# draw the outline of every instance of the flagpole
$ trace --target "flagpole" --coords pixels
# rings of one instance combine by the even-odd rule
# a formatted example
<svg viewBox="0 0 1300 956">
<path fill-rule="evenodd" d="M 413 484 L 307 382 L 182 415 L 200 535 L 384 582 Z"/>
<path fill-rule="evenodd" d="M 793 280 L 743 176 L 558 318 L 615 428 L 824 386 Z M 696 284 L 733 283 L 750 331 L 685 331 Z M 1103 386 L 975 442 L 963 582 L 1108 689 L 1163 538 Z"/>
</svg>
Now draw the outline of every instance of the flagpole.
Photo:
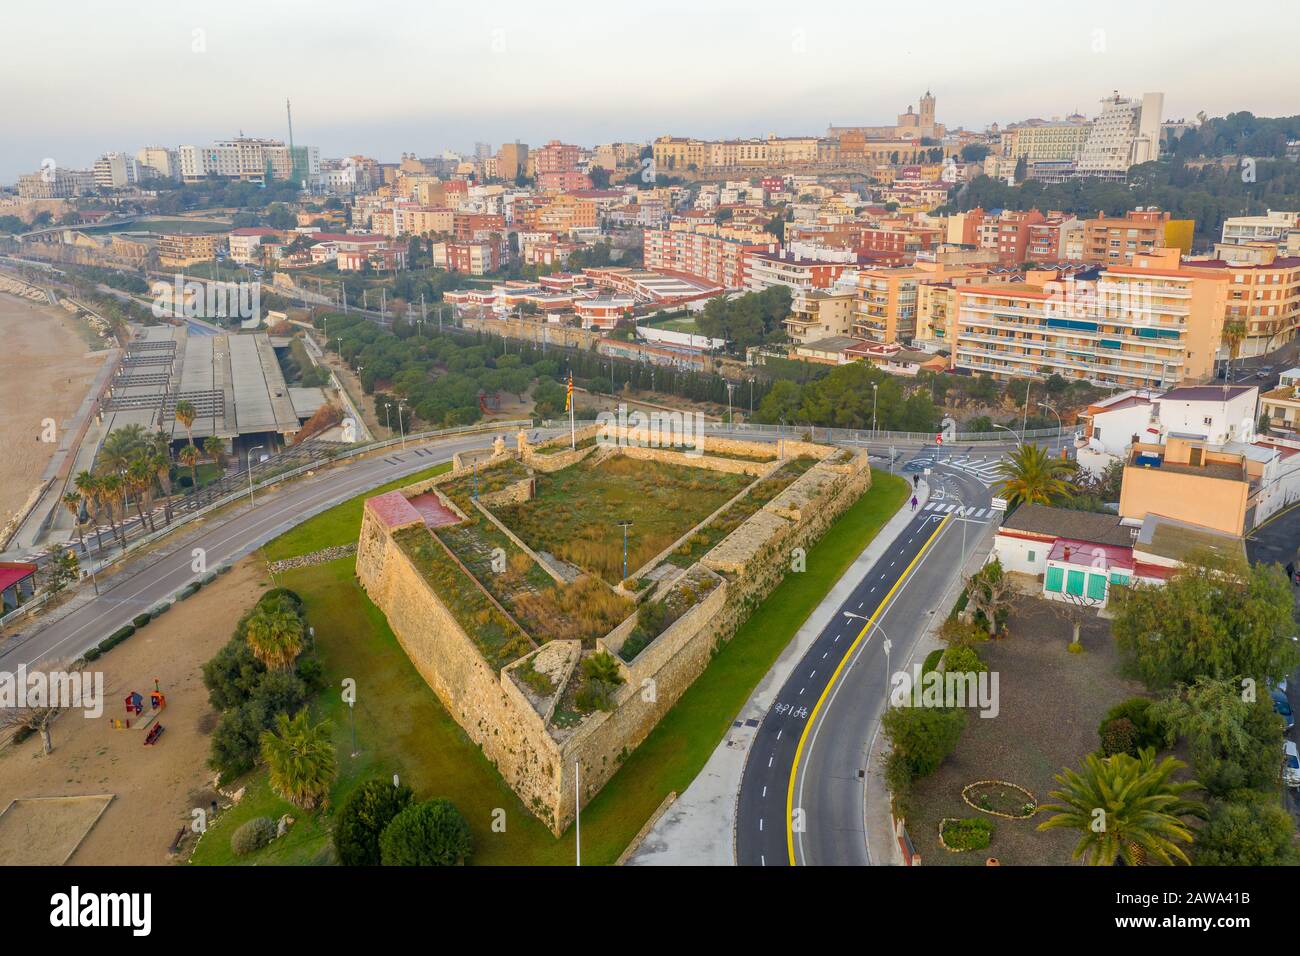
<svg viewBox="0 0 1300 956">
<path fill-rule="evenodd" d="M 576 428 L 574 414 L 574 407 L 573 384 L 572 373 L 570 373 L 568 386 L 567 403 L 569 408 L 571 429 L 571 450 L 576 450 Z"/>
</svg>

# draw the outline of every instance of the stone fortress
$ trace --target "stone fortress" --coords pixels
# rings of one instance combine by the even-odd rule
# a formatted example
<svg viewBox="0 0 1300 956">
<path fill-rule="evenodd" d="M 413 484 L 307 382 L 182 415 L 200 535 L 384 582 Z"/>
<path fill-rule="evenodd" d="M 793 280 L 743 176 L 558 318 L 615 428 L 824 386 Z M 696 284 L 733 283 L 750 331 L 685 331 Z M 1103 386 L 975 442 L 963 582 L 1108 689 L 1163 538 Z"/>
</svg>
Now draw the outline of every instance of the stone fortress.
<svg viewBox="0 0 1300 956">
<path fill-rule="evenodd" d="M 581 801 L 585 806 L 706 667 L 713 655 L 802 557 L 827 528 L 871 486 L 871 471 L 865 452 L 799 441 L 761 443 L 703 436 L 692 446 L 650 447 L 661 435 L 608 422 L 580 430 L 573 451 L 568 436 L 534 446 L 521 431 L 513 452 L 499 436 L 492 450 L 456 457 L 451 472 L 366 500 L 357 555 L 356 575 L 427 683 L 529 809 L 558 836 L 573 822 L 578 797 L 574 774 L 580 766 Z M 626 604 L 626 617 L 609 631 L 584 639 L 551 639 L 520 624 L 499 584 L 463 545 L 468 531 L 508 549 L 520 574 L 561 590 L 586 572 L 531 546 L 495 512 L 527 506 L 547 478 L 575 468 L 599 469 L 619 457 L 650 463 L 634 467 L 702 470 L 740 490 L 618 584 L 598 583 Z M 573 694 L 583 680 L 583 659 L 608 652 L 622 677 L 603 708 L 575 713 Z M 664 604 L 669 624 L 653 636 L 637 629 L 652 601 Z M 694 558 L 691 542 L 709 550 Z"/>
</svg>

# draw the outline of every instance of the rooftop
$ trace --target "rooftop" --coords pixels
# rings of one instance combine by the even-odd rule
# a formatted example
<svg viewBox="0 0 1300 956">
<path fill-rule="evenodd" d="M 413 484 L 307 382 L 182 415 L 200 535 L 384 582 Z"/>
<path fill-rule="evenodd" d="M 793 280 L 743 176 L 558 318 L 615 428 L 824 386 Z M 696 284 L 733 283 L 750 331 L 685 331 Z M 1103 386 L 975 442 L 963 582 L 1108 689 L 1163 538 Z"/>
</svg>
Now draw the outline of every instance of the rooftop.
<svg viewBox="0 0 1300 956">
<path fill-rule="evenodd" d="M 1002 525 L 1002 529 L 1126 548 L 1132 544 L 1132 534 L 1130 529 L 1122 525 L 1119 516 L 1059 508 L 1038 504 L 1023 504 L 1006 518 Z"/>
</svg>

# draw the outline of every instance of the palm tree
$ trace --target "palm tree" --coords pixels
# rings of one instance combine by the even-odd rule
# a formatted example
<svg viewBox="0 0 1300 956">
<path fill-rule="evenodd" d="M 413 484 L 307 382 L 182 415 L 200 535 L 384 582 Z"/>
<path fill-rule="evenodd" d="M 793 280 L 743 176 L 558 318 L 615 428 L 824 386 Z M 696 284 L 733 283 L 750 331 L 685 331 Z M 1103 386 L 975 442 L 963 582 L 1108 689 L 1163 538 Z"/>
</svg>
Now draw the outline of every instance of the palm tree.
<svg viewBox="0 0 1300 956">
<path fill-rule="evenodd" d="M 153 467 L 147 455 L 139 455 L 131 461 L 124 477 L 126 487 L 135 499 L 135 504 L 142 529 L 155 530 L 152 520 L 152 495 L 154 484 Z M 147 513 L 144 506 L 146 503 L 150 506 Z"/>
<path fill-rule="evenodd" d="M 1081 773 L 1068 768 L 1054 777 L 1062 787 L 1049 795 L 1061 802 L 1042 806 L 1040 810 L 1055 814 L 1037 827 L 1041 831 L 1059 828 L 1076 829 L 1081 835 L 1072 855 L 1075 860 L 1085 857 L 1089 865 L 1112 865 L 1121 860 L 1128 865 L 1144 865 L 1151 857 L 1167 865 L 1190 862 L 1180 843 L 1191 844 L 1194 833 L 1183 817 L 1206 817 L 1204 804 L 1183 798 L 1183 793 L 1200 788 L 1196 781 L 1178 782 L 1171 779 L 1175 771 L 1187 766 L 1171 756 L 1156 764 L 1154 748 L 1144 748 L 1137 758 L 1123 752 L 1107 758 L 1094 753 L 1087 756 Z"/>
<path fill-rule="evenodd" d="M 1231 381 L 1232 369 L 1232 364 L 1240 344 L 1246 336 L 1246 324 L 1239 320 L 1229 320 L 1224 323 L 1222 333 L 1223 340 L 1229 344 L 1229 359 L 1224 381 Z"/>
<path fill-rule="evenodd" d="M 96 526 L 96 532 L 97 548 L 102 550 L 102 532 L 99 525 L 99 518 L 102 507 L 99 479 L 89 471 L 83 470 L 76 475 L 74 483 L 79 493 L 89 502 Z"/>
<path fill-rule="evenodd" d="M 337 762 L 327 722 L 310 725 L 307 709 L 303 708 L 292 718 L 283 712 L 276 716 L 274 729 L 263 731 L 260 738 L 261 752 L 269 770 L 269 782 L 274 792 L 302 809 L 313 809 L 321 803 L 337 773 Z"/>
<path fill-rule="evenodd" d="M 82 494 L 76 490 L 65 493 L 61 501 L 73 517 L 78 534 L 79 542 L 83 551 L 85 551 L 84 538 L 84 527 L 79 514 L 83 499 Z"/>
<path fill-rule="evenodd" d="M 97 460 L 99 470 L 124 473 L 132 461 L 152 444 L 142 425 L 133 424 L 114 429 L 105 439 Z"/>
<path fill-rule="evenodd" d="M 195 406 L 189 400 L 183 399 L 177 402 L 174 409 L 174 417 L 176 421 L 180 422 L 187 432 L 188 441 L 192 444 L 193 440 L 192 435 L 192 427 L 197 415 Z"/>
<path fill-rule="evenodd" d="M 225 465 L 225 442 L 220 438 L 214 435 L 206 438 L 203 443 L 203 450 L 208 455 L 218 464 L 219 468 L 224 471 Z"/>
<path fill-rule="evenodd" d="M 120 543 L 125 547 L 125 536 L 119 528 L 115 518 L 115 512 L 118 505 L 124 501 L 123 480 L 119 474 L 110 473 L 99 478 L 97 484 L 101 497 L 101 501 L 107 516 L 111 530 Z"/>
<path fill-rule="evenodd" d="M 1032 444 L 1022 444 L 999 463 L 998 475 L 1002 480 L 999 486 L 999 492 L 1010 504 L 1031 503 L 1050 504 L 1052 500 L 1070 496 L 1074 489 L 1068 478 L 1074 471 L 1074 463 L 1053 457 L 1042 447 Z"/>
<path fill-rule="evenodd" d="M 191 443 L 182 447 L 178 454 L 179 461 L 191 470 L 192 483 L 192 487 L 196 492 L 198 487 L 197 480 L 197 465 L 201 456 L 197 448 Z"/>
<path fill-rule="evenodd" d="M 156 480 L 163 493 L 164 499 L 164 520 L 168 525 L 172 519 L 171 497 L 172 493 L 171 472 L 171 464 L 165 451 L 161 452 L 155 450 L 148 458 L 148 462 Z M 162 447 L 166 448 L 165 442 Z"/>
<path fill-rule="evenodd" d="M 258 605 L 246 626 L 246 638 L 250 649 L 256 658 L 272 670 L 280 670 L 289 668 L 302 650 L 304 637 L 304 626 L 301 617 L 291 609 L 276 604 Z"/>
</svg>

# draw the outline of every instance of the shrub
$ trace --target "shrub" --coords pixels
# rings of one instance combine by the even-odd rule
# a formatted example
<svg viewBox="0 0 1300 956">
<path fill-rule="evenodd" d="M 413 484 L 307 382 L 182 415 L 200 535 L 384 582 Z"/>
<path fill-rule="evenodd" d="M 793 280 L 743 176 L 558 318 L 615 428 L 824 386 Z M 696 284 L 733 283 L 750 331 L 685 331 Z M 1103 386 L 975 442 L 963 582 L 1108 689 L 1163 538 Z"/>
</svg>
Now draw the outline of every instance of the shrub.
<svg viewBox="0 0 1300 956">
<path fill-rule="evenodd" d="M 157 618 L 171 608 L 171 602 L 165 602 L 150 610 L 149 617 L 152 620 Z"/>
<path fill-rule="evenodd" d="M 575 695 L 575 703 L 579 710 L 589 713 L 594 710 L 608 710 L 612 708 L 614 691 L 623 683 L 624 679 L 613 657 L 607 653 L 601 652 L 583 659 L 580 670 L 583 678 L 583 683 Z"/>
<path fill-rule="evenodd" d="M 968 646 L 951 646 L 943 654 L 945 673 L 982 673 L 987 671 L 988 667 L 980 658 L 975 650 Z"/>
<path fill-rule="evenodd" d="M 979 818 L 973 819 L 948 819 L 943 822 L 941 831 L 944 844 L 949 848 L 956 851 L 967 851 L 988 848 L 995 825 L 990 821 Z"/>
<path fill-rule="evenodd" d="M 427 801 L 409 805 L 395 816 L 380 836 L 380 855 L 384 866 L 441 866 L 464 865 L 472 853 L 472 839 L 468 825 L 457 808 L 449 800 L 437 798 Z"/>
<path fill-rule="evenodd" d="M 136 628 L 144 627 L 152 618 L 150 613 L 146 612 L 146 613 L 141 614 L 132 619 L 132 625 Z"/>
<path fill-rule="evenodd" d="M 232 852 L 237 856 L 242 856 L 267 846 L 275 838 L 277 831 L 276 823 L 270 817 L 263 816 L 250 819 L 236 829 L 231 835 L 230 842 Z"/>
<path fill-rule="evenodd" d="M 929 653 L 925 659 L 922 666 L 922 676 L 937 670 L 940 659 L 944 656 L 945 650 L 941 648 Z"/>
<path fill-rule="evenodd" d="M 106 653 L 114 647 L 121 643 L 134 634 L 136 629 L 134 625 L 126 625 L 112 633 L 96 646 L 100 653 Z"/>
<path fill-rule="evenodd" d="M 1119 753 L 1125 753 L 1136 757 L 1139 749 L 1139 733 L 1131 720 L 1125 717 L 1120 717 L 1109 721 L 1102 725 L 1101 732 L 1101 748 L 1104 755 L 1109 757 Z"/>
<path fill-rule="evenodd" d="M 183 588 L 177 595 L 177 600 L 184 600 L 193 595 L 200 589 L 201 585 L 197 582 L 192 582 Z"/>
<path fill-rule="evenodd" d="M 1150 747 L 1160 749 L 1167 746 L 1165 731 L 1161 723 L 1148 712 L 1153 701 L 1145 697 L 1133 697 L 1121 702 L 1108 710 L 1098 728 L 1099 737 L 1104 738 L 1107 727 L 1112 721 L 1123 719 L 1130 721 L 1136 734 L 1135 749 L 1129 752 L 1136 755 L 1138 749 Z"/>
<path fill-rule="evenodd" d="M 96 660 L 100 657 L 102 652 L 96 647 L 87 650 L 82 656 L 88 662 L 92 662 Z"/>
<path fill-rule="evenodd" d="M 883 716 L 882 725 L 896 753 L 900 754 L 913 778 L 923 777 L 933 772 L 954 749 L 965 725 L 966 713 L 963 709 L 914 706 L 890 707 Z"/>
<path fill-rule="evenodd" d="M 339 861 L 347 866 L 376 866 L 381 865 L 380 836 L 391 821 L 413 801 L 413 792 L 405 785 L 395 787 L 385 779 L 377 778 L 366 781 L 353 791 L 341 807 L 335 823 L 333 838 Z"/>
</svg>

